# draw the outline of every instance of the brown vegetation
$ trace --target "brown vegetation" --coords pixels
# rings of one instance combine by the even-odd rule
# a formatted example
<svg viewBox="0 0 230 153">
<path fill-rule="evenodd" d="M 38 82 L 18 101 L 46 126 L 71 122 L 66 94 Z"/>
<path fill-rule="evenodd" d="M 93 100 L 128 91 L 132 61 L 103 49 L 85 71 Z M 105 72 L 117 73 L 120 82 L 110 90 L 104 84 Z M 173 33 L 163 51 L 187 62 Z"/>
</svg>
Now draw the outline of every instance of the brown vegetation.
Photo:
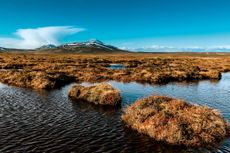
<svg viewBox="0 0 230 153">
<path fill-rule="evenodd" d="M 114 106 L 122 104 L 121 103 L 121 97 L 120 92 L 116 89 L 114 89 L 111 85 L 107 84 L 98 84 L 98 85 L 87 87 L 86 87 L 79 85 L 75 85 L 70 89 L 69 93 L 69 97 L 70 97 L 76 100 L 82 100 L 90 102 L 95 104 L 104 105 L 110 105 Z"/>
<path fill-rule="evenodd" d="M 209 54 L 211 55 L 203 54 L 140 54 L 136 53 L 118 54 L 55 54 L 16 53 L 0 53 L 0 82 L 1 82 L 22 87 L 33 88 L 37 89 L 38 88 L 46 89 L 58 87 L 70 81 L 77 81 L 81 82 L 85 81 L 92 82 L 101 82 L 109 80 L 113 80 L 127 82 L 134 81 L 146 83 L 167 83 L 171 81 L 188 81 L 206 79 L 213 79 L 218 80 L 221 76 L 221 72 L 225 72 L 230 71 L 230 57 L 225 55 Z M 113 63 L 118 63 L 122 64 L 127 68 L 118 70 L 109 69 L 108 66 Z"/>
<path fill-rule="evenodd" d="M 74 78 L 61 73 L 54 73 L 56 74 L 41 72 L 42 71 L 37 72 L 31 71 L 32 72 L 17 71 L 13 71 L 7 72 L 7 71 L 1 74 L 1 76 L 2 78 L 0 80 L 4 83 L 21 87 L 31 88 L 38 89 L 47 89 L 45 90 L 57 88 L 61 87 L 61 86 L 71 82 L 75 79 Z"/>
<path fill-rule="evenodd" d="M 133 104 L 126 109 L 124 115 L 122 115 L 122 120 L 131 128 L 136 130 L 141 133 L 146 134 L 158 141 L 163 141 L 170 144 L 177 145 L 183 145 L 197 147 L 204 146 L 208 146 L 215 145 L 226 137 L 229 131 L 229 127 L 225 120 L 221 116 L 218 111 L 212 109 L 205 106 L 197 106 L 189 104 L 181 100 L 160 96 L 150 96 L 150 97 L 138 100 Z"/>
</svg>

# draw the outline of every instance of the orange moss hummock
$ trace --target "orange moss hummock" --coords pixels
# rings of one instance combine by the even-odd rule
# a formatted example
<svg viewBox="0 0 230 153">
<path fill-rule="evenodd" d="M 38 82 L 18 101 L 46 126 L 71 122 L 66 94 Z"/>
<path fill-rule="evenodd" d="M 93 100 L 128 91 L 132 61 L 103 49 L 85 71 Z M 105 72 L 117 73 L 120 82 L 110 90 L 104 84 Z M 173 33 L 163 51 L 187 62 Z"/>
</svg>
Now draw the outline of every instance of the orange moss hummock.
<svg viewBox="0 0 230 153">
<path fill-rule="evenodd" d="M 19 52 L 21 53 L 0 53 L 0 82 L 20 87 L 40 89 L 51 89 L 65 85 L 70 82 L 74 81 L 83 82 L 103 82 L 111 80 L 126 82 L 135 82 L 155 84 L 164 84 L 176 81 L 180 82 L 185 81 L 195 81 L 207 79 L 212 80 L 217 80 L 221 79 L 221 73 L 230 71 L 230 53 L 221 53 L 221 55 L 215 53 L 211 54 L 201 53 L 191 53 L 149 54 L 144 53 L 142 54 L 138 53 L 118 54 L 73 54 L 49 53 L 45 54 L 37 53 Z M 121 63 L 125 68 L 123 69 L 110 69 L 109 66 L 113 63 Z"/>
<path fill-rule="evenodd" d="M 113 105 L 111 106 L 120 105 L 121 103 L 121 97 L 120 92 L 116 89 L 114 89 L 111 85 L 107 84 L 99 84 L 95 86 L 85 87 L 80 85 L 76 85 L 71 88 L 69 92 L 69 97 L 70 97 L 77 100 L 83 100 L 94 103 L 94 104 L 107 105 Z"/>
<path fill-rule="evenodd" d="M 44 89 L 48 90 L 57 88 L 61 87 L 66 84 L 72 82 L 76 79 L 63 73 L 49 73 L 38 71 L 27 72 L 21 71 L 10 72 L 12 71 L 9 72 L 2 72 L 1 75 L 0 81 L 7 84 L 14 85 L 20 87 L 30 88 L 35 89 Z"/>
<path fill-rule="evenodd" d="M 131 128 L 136 130 L 141 133 L 146 134 L 153 138 L 157 141 L 163 141 L 170 144 L 177 145 L 183 145 L 196 147 L 205 146 L 209 146 L 214 145 L 223 140 L 227 135 L 229 131 L 229 127 L 227 123 L 221 116 L 218 111 L 212 109 L 205 106 L 198 106 L 189 104 L 181 100 L 171 98 L 162 96 L 150 96 L 150 97 L 138 100 L 133 104 L 127 108 L 124 115 L 122 115 L 122 120 Z"/>
</svg>

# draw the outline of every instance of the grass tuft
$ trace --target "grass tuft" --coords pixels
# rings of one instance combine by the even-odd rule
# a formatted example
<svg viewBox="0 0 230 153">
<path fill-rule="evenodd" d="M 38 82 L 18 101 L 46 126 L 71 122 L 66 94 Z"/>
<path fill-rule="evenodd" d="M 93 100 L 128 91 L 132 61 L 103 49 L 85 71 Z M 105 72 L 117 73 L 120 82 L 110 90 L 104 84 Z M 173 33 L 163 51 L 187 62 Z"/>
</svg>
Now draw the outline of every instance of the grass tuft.
<svg viewBox="0 0 230 153">
<path fill-rule="evenodd" d="M 189 104 L 181 100 L 162 96 L 151 96 L 146 98 L 138 100 L 127 108 L 122 116 L 122 120 L 130 127 L 135 130 L 141 133 L 148 135 L 153 138 L 157 141 L 163 141 L 170 144 L 177 145 L 183 145 L 195 147 L 200 147 L 211 146 L 217 144 L 225 138 L 229 133 L 229 126 L 227 122 L 221 116 L 219 112 L 206 106 L 200 106 Z"/>
</svg>

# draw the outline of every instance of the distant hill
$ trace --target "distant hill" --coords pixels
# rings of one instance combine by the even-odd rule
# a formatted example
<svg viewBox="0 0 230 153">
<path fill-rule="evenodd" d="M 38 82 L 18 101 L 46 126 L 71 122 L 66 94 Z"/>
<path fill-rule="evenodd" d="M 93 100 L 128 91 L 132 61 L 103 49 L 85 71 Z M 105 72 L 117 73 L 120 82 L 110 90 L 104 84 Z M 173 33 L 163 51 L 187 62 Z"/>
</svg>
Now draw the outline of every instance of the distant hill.
<svg viewBox="0 0 230 153">
<path fill-rule="evenodd" d="M 70 43 L 59 46 L 59 47 L 69 49 L 84 48 L 94 48 L 106 50 L 118 50 L 118 48 L 110 45 L 107 45 L 100 41 L 95 39 L 92 39 L 94 40 L 90 40 L 85 42 L 80 42 Z"/>
<path fill-rule="evenodd" d="M 43 53 L 90 53 L 94 54 L 99 53 L 128 53 L 129 51 L 122 50 L 118 48 L 111 45 L 104 44 L 104 43 L 98 40 L 94 39 L 84 42 L 77 42 L 69 43 L 58 46 L 51 44 L 44 45 L 36 49 L 16 49 L 6 48 L 0 47 L 0 52 L 18 52 Z"/>
<path fill-rule="evenodd" d="M 0 46 L 0 51 L 4 51 L 8 49 L 1 47 Z"/>
<path fill-rule="evenodd" d="M 227 47 L 220 47 L 222 46 L 216 47 L 187 47 L 188 48 L 184 47 L 176 47 L 160 46 L 154 46 L 150 47 L 144 48 L 128 49 L 136 52 L 151 52 L 149 53 L 154 52 L 228 52 L 230 51 L 230 47 L 226 46 Z"/>
<path fill-rule="evenodd" d="M 129 51 L 125 51 L 113 46 L 105 44 L 99 40 L 93 39 L 85 42 L 77 42 L 69 43 L 58 46 L 53 45 L 51 44 L 42 46 L 35 50 L 38 52 L 58 53 L 124 53 Z"/>
<path fill-rule="evenodd" d="M 3 53 L 12 53 L 10 52 L 14 53 L 27 52 L 33 52 L 36 50 L 33 50 L 29 49 L 31 50 L 27 49 L 22 49 L 8 48 L 0 47 L 0 52 Z"/>
<path fill-rule="evenodd" d="M 51 49 L 54 49 L 58 47 L 52 44 L 47 44 L 49 45 L 44 45 L 36 49 L 37 50 Z"/>
</svg>

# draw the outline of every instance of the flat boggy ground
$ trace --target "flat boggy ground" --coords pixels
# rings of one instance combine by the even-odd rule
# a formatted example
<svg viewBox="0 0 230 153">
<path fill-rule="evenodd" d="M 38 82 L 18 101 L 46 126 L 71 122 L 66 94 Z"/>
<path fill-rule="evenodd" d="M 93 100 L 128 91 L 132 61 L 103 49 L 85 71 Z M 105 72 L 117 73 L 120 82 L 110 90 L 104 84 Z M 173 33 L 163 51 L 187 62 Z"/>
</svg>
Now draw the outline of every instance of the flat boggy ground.
<svg viewBox="0 0 230 153">
<path fill-rule="evenodd" d="M 152 54 L 148 53 L 104 54 L 56 54 L 16 53 L 0 53 L 0 82 L 21 87 L 39 89 L 51 89 L 56 88 L 71 82 L 81 82 L 85 81 L 90 82 L 100 82 L 108 80 L 113 80 L 127 82 L 135 81 L 144 83 L 163 84 L 173 81 L 190 81 L 206 79 L 217 80 L 221 78 L 221 72 L 225 72 L 230 71 L 230 53 L 166 53 L 168 54 L 160 53 Z M 116 70 L 108 68 L 113 63 L 123 64 L 126 68 L 124 69 Z"/>
</svg>

